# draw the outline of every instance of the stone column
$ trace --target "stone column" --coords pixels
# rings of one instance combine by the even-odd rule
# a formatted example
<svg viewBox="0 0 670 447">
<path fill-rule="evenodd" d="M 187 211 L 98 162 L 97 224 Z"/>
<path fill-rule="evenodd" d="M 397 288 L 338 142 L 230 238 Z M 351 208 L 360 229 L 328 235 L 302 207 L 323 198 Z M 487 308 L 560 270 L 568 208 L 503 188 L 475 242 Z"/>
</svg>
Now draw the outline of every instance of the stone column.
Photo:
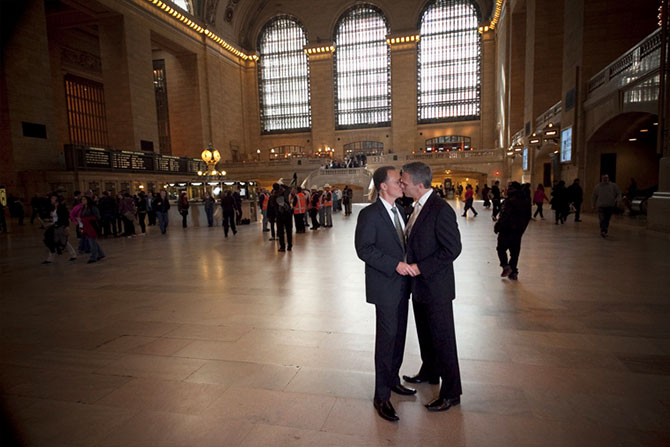
<svg viewBox="0 0 670 447">
<path fill-rule="evenodd" d="M 336 144 L 335 133 L 334 100 L 333 57 L 332 51 L 309 54 L 310 82 L 311 108 L 312 120 L 312 146 L 314 150 L 319 147 L 327 146 L 334 147 Z M 332 43 L 318 43 L 322 47 L 330 47 Z M 336 157 L 340 158 L 343 157 L 343 153 L 336 153 Z"/>
<path fill-rule="evenodd" d="M 149 29 L 130 15 L 120 17 L 116 16 L 101 20 L 99 27 L 99 35 L 109 138 L 110 145 L 116 149 L 139 150 L 141 140 L 153 142 L 154 151 L 158 151 L 158 135 L 155 100 L 153 84 L 153 72 L 150 33 Z"/>
<path fill-rule="evenodd" d="M 391 69 L 392 115 L 391 128 L 392 134 L 391 147 L 385 148 L 385 152 L 392 148 L 394 153 L 406 152 L 411 153 L 415 148 L 415 138 L 417 130 L 417 81 L 417 41 L 411 41 L 407 38 L 407 41 L 391 45 Z M 412 34 L 418 34 L 418 30 Z"/>
</svg>

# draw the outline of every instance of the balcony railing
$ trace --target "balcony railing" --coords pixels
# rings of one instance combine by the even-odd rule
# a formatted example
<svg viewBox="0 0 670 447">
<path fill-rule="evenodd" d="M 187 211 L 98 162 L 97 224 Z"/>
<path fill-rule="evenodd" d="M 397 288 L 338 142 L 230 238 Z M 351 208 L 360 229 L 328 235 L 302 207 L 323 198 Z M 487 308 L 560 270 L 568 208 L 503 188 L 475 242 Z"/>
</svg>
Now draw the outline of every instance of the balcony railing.
<svg viewBox="0 0 670 447">
<path fill-rule="evenodd" d="M 503 159 L 503 152 L 500 150 L 492 150 L 453 151 L 415 154 L 391 154 L 379 156 L 371 156 L 367 159 L 368 164 L 393 163 L 415 161 L 428 161 L 432 160 L 460 162 L 471 161 L 498 161 Z"/>
<path fill-rule="evenodd" d="M 557 124 L 560 120 L 561 113 L 562 109 L 562 103 L 563 102 L 559 101 L 538 117 L 536 118 L 535 123 L 535 129 L 540 130 L 546 126 L 550 122 Z"/>
<path fill-rule="evenodd" d="M 606 89 L 606 87 L 615 88 L 620 88 L 629 84 L 633 83 L 646 74 L 658 69 L 660 65 L 660 46 L 661 42 L 660 29 L 657 29 L 635 46 L 606 67 L 588 81 L 587 86 L 587 98 L 593 97 Z"/>
</svg>

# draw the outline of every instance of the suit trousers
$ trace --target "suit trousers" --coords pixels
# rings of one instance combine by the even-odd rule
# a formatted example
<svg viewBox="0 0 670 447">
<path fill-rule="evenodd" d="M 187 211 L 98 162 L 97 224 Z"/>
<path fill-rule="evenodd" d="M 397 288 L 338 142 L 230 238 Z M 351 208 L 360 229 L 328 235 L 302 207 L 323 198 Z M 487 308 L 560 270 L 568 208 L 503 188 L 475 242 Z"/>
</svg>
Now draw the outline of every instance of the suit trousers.
<svg viewBox="0 0 670 447">
<path fill-rule="evenodd" d="M 462 393 L 462 389 L 456 344 L 452 300 L 434 300 L 425 304 L 428 315 L 428 325 L 430 330 L 432 343 L 435 353 L 435 358 L 436 370 L 438 371 L 442 381 L 440 391 L 440 397 L 445 398 L 454 398 L 459 397 Z"/>
<path fill-rule="evenodd" d="M 399 371 L 402 363 L 405 345 L 408 310 L 408 299 L 403 298 L 397 306 L 381 305 L 376 305 L 376 326 L 375 349 L 375 398 L 385 400 L 390 399 L 391 388 L 400 384 Z"/>
<path fill-rule="evenodd" d="M 418 373 L 419 376 L 428 380 L 433 381 L 438 380 L 439 376 L 437 369 L 435 355 L 435 350 L 433 346 L 429 323 L 428 307 L 426 303 L 423 303 L 412 300 L 414 314 L 422 363 L 422 365 Z"/>
</svg>

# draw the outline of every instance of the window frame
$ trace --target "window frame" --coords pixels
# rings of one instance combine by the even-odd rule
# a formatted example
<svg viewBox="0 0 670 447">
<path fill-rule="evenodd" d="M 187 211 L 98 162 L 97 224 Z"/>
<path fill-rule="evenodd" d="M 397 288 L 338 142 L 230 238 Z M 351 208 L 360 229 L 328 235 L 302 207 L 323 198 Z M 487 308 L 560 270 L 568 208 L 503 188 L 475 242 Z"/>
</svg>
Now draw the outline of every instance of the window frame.
<svg viewBox="0 0 670 447">
<path fill-rule="evenodd" d="M 429 9 L 434 7 L 435 4 L 441 1 L 448 3 L 462 4 L 467 3 L 472 7 L 475 13 L 476 23 L 481 22 L 481 11 L 477 2 L 470 0 L 432 0 L 425 5 L 420 14 L 417 27 L 421 38 L 417 45 L 417 125 L 426 124 L 450 122 L 477 121 L 481 119 L 481 102 L 482 66 L 482 49 L 483 39 L 476 24 L 472 30 L 476 34 L 478 55 L 477 56 L 477 66 L 476 70 L 477 76 L 476 96 L 478 113 L 473 115 L 462 115 L 449 117 L 425 118 L 421 117 L 423 107 L 434 105 L 440 103 L 434 103 L 422 105 L 421 100 L 422 93 L 421 86 L 421 72 L 422 68 L 421 57 L 421 48 L 424 41 L 424 36 L 421 31 L 424 18 Z M 458 59 L 459 62 L 464 59 Z"/>
<path fill-rule="evenodd" d="M 391 127 L 392 121 L 392 105 L 391 82 L 391 52 L 390 47 L 386 42 L 386 37 L 390 32 L 390 27 L 388 19 L 381 9 L 374 5 L 367 3 L 359 3 L 349 8 L 341 14 L 336 23 L 333 32 L 333 41 L 335 46 L 335 50 L 333 54 L 333 78 L 334 100 L 334 110 L 335 130 L 343 130 L 368 128 Z M 339 79 L 337 71 L 337 65 L 338 47 L 337 43 L 338 31 L 341 25 L 354 10 L 368 8 L 374 10 L 382 19 L 386 27 L 386 34 L 384 37 L 383 43 L 386 48 L 387 60 L 386 69 L 387 77 L 386 75 L 387 88 L 386 99 L 388 106 L 388 121 L 376 123 L 344 124 L 339 124 Z"/>
<path fill-rule="evenodd" d="M 307 117 L 308 123 L 307 127 L 293 128 L 286 128 L 269 130 L 265 130 L 265 122 L 268 118 L 264 116 L 264 97 L 263 86 L 264 82 L 263 77 L 263 55 L 261 54 L 257 64 L 258 88 L 259 110 L 259 116 L 261 135 L 284 134 L 303 133 L 311 131 L 312 127 L 311 92 L 311 76 L 308 57 L 301 48 L 305 58 L 307 79 Z M 281 20 L 288 20 L 296 24 L 302 31 L 305 41 L 304 45 L 308 44 L 308 37 L 306 29 L 300 20 L 293 16 L 286 14 L 281 14 L 273 17 L 267 21 L 258 34 L 257 47 L 260 54 L 261 46 L 264 35 L 275 23 Z M 293 115 L 284 115 L 288 117 Z"/>
</svg>

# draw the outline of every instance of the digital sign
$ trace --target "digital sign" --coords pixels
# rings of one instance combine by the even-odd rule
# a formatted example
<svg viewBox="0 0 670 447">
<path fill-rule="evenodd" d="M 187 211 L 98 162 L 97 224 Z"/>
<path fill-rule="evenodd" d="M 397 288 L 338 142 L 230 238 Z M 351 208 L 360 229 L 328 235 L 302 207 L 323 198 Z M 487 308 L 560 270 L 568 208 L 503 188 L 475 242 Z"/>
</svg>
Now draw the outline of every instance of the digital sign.
<svg viewBox="0 0 670 447">
<path fill-rule="evenodd" d="M 567 128 L 562 130 L 561 135 L 561 139 L 560 162 L 567 162 L 572 160 L 572 127 Z"/>
</svg>

